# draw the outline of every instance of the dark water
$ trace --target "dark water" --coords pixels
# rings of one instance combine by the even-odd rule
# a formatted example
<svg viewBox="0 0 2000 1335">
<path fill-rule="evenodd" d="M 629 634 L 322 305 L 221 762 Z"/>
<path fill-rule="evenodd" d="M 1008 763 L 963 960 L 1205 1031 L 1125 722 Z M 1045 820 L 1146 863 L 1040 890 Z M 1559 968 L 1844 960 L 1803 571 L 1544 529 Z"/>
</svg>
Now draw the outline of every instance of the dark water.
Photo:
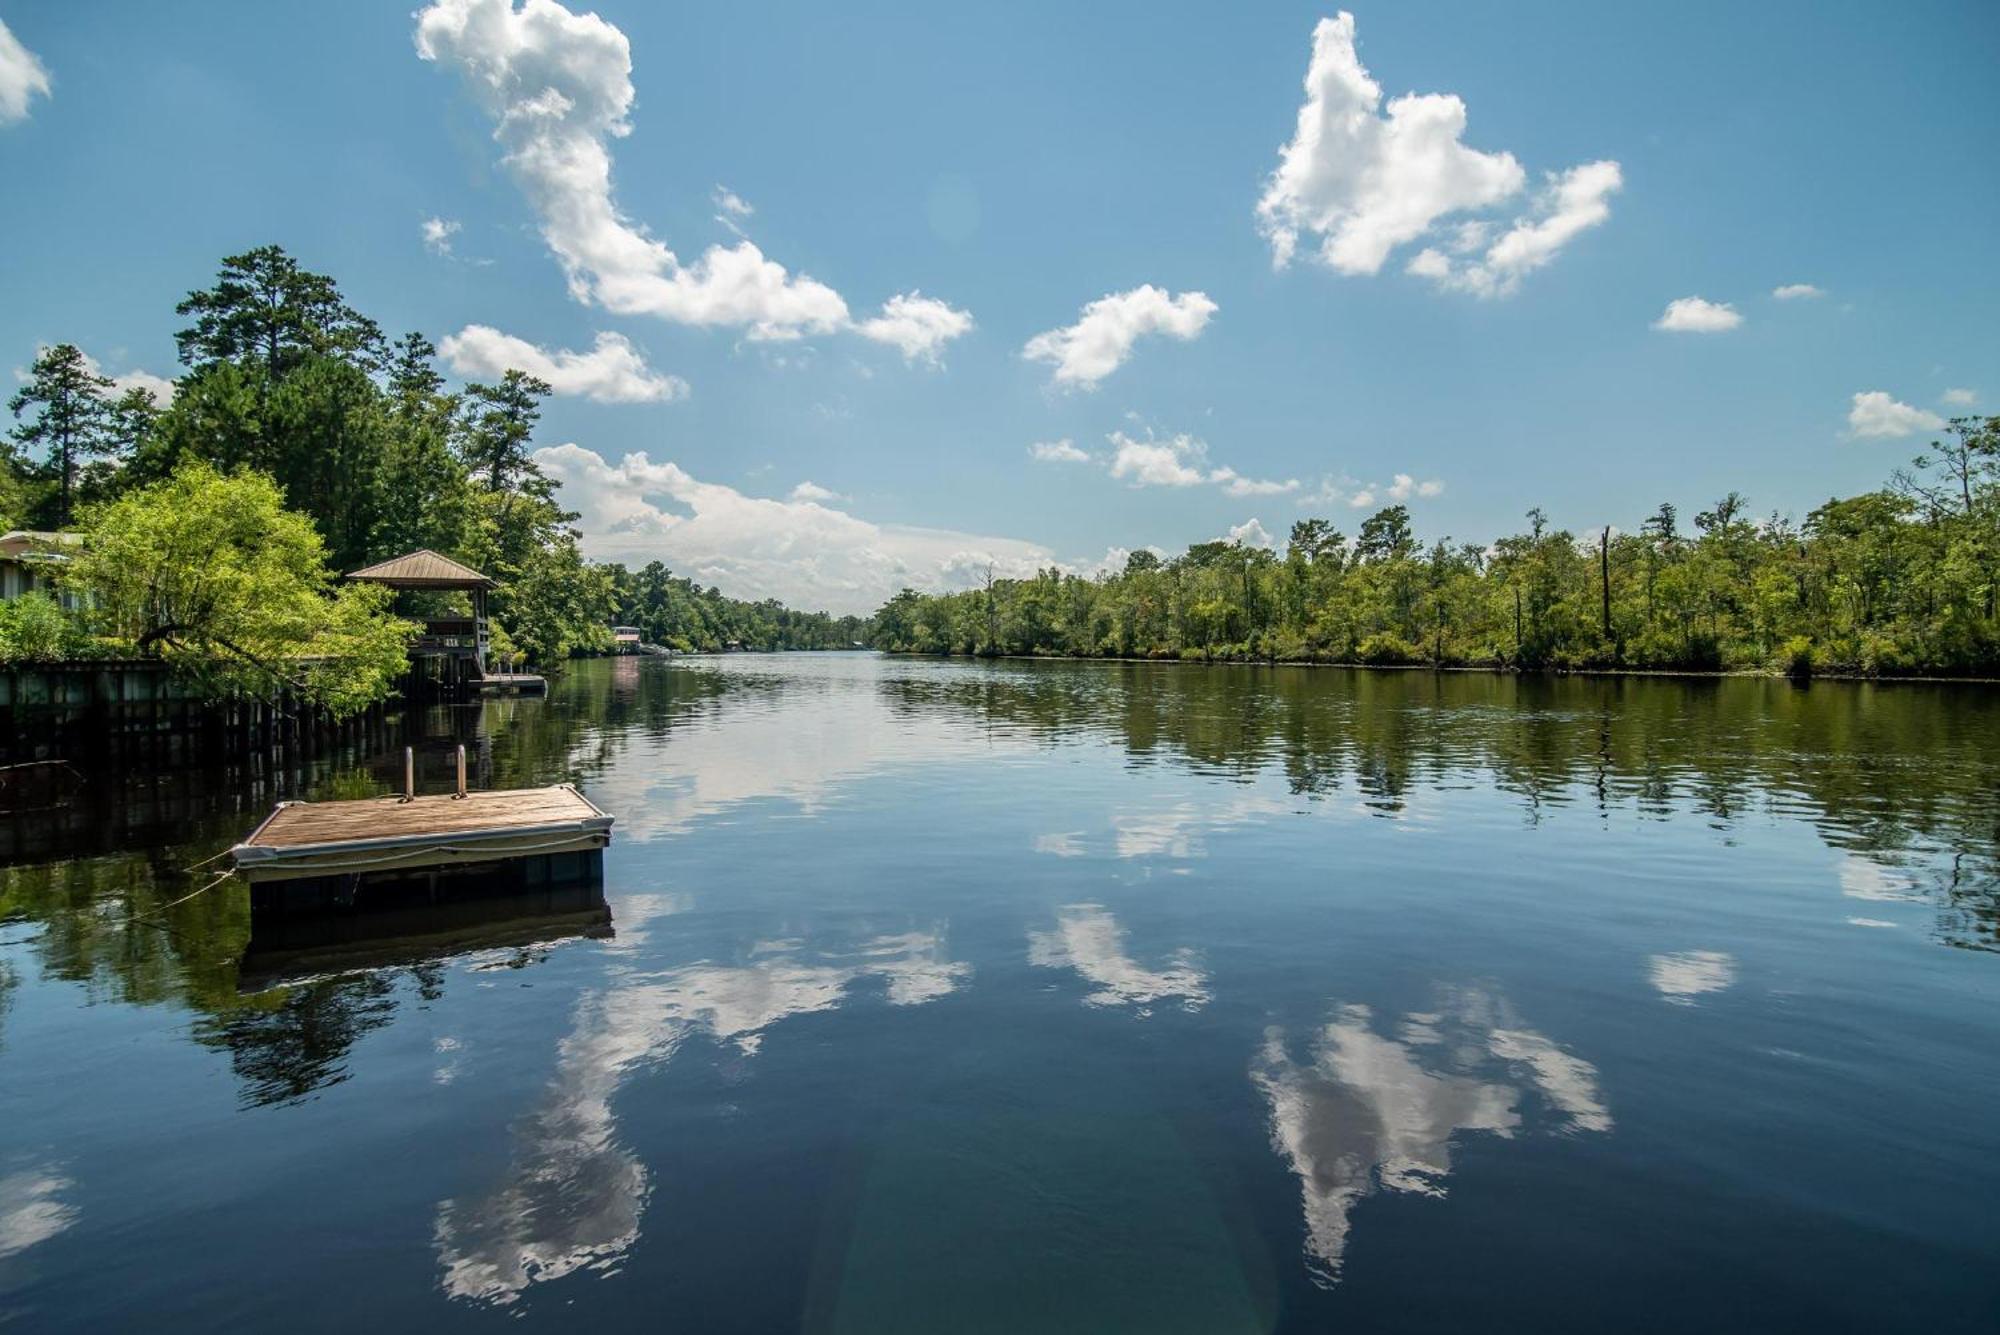
<svg viewBox="0 0 2000 1335">
<path fill-rule="evenodd" d="M 67 809 L 0 819 L 0 1325 L 39 1331 L 588 1329 L 594 1331 L 1995 1331 L 2000 1319 L 2000 692 L 1967 687 L 1512 679 L 1473 675 L 917 662 L 848 655 L 582 663 L 549 699 L 425 713 L 406 722 L 435 788 L 459 739 L 493 786 L 573 779 L 620 820 L 605 866 L 606 906 L 546 904 L 326 956 L 253 947 L 246 893 L 184 870 L 230 844 L 279 796 L 362 796 L 392 787 L 396 751 L 211 773 L 94 774 Z"/>
</svg>

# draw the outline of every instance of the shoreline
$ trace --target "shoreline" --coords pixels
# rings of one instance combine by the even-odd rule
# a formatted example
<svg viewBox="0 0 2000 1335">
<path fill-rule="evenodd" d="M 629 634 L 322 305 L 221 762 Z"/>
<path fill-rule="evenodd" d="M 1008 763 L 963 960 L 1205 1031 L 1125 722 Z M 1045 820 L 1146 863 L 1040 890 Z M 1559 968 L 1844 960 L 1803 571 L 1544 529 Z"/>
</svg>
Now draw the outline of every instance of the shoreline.
<svg viewBox="0 0 2000 1335">
<path fill-rule="evenodd" d="M 981 655 L 890 650 L 876 650 L 884 656 L 941 660 L 1065 662 L 1201 667 L 1288 667 L 1400 672 L 1419 672 L 1556 677 L 1665 678 L 1700 680 L 1751 679 L 1783 681 L 1804 685 L 1816 680 L 1872 684 L 1937 684 L 2000 686 L 2000 677 L 1975 675 L 1871 674 L 1849 671 L 1818 671 L 1798 677 L 1770 669 L 1705 670 L 1688 668 L 1549 667 L 1523 668 L 1498 665 L 1405 663 L 1384 664 L 1333 660 L 1301 659 L 1194 658 L 1010 653 Z"/>
</svg>

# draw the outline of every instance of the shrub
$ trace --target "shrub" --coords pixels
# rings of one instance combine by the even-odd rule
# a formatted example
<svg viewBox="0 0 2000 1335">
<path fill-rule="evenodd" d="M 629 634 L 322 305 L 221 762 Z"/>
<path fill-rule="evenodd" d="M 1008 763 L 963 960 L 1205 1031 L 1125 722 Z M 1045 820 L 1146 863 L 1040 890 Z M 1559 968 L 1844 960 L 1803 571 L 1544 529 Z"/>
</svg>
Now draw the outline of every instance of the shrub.
<svg viewBox="0 0 2000 1335">
<path fill-rule="evenodd" d="M 1793 636 L 1787 640 L 1781 648 L 1779 655 L 1780 666 L 1786 675 L 1795 679 L 1805 679 L 1813 676 L 1818 664 L 1818 653 L 1813 641 L 1808 636 Z"/>
<path fill-rule="evenodd" d="M 49 662 L 75 657 L 82 653 L 87 641 L 74 619 L 49 595 L 37 589 L 0 605 L 0 662 Z"/>
<path fill-rule="evenodd" d="M 1405 665 L 1425 661 L 1425 655 L 1420 647 L 1390 632 L 1379 632 L 1363 639 L 1357 647 L 1356 656 L 1360 662 L 1372 665 Z"/>
</svg>

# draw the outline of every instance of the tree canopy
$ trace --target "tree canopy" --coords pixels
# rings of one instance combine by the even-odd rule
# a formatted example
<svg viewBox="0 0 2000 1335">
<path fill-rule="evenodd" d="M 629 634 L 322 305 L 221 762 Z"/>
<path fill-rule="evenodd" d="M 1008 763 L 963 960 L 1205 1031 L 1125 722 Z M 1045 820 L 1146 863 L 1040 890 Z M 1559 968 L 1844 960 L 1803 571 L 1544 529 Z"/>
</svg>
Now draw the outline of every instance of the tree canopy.
<svg viewBox="0 0 2000 1335">
<path fill-rule="evenodd" d="M 1963 418 L 1882 490 L 1819 505 L 1800 524 L 1778 515 L 1753 522 L 1747 499 L 1733 491 L 1698 512 L 1690 534 L 1667 502 L 1628 534 L 1606 528 L 1583 536 L 1555 527 L 1540 508 L 1527 512 L 1525 529 L 1485 544 L 1417 543 L 1408 510 L 1394 505 L 1365 519 L 1351 544 L 1323 518 L 1300 519 L 1282 553 L 1225 541 L 1197 544 L 1171 559 L 1135 552 L 1121 571 L 1090 578 L 1055 569 L 957 594 L 900 593 L 876 614 L 876 639 L 884 648 L 928 652 L 1143 656 L 1525 667 L 1990 673 L 2000 671 L 2000 418 Z"/>
</svg>

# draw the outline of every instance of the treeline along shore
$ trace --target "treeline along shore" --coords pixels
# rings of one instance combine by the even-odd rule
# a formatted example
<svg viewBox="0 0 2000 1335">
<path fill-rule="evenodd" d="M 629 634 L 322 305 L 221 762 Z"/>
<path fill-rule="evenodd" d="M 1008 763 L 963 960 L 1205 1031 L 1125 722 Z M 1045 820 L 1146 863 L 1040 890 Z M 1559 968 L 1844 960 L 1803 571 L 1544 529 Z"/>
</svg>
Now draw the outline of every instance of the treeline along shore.
<svg viewBox="0 0 2000 1335">
<path fill-rule="evenodd" d="M 845 648 L 866 639 L 866 621 L 729 598 L 652 562 L 639 570 L 586 560 L 559 485 L 536 462 L 536 434 L 549 384 L 519 370 L 449 388 L 431 342 L 419 331 L 393 339 L 348 300 L 332 277 L 309 270 L 277 245 L 225 257 L 210 282 L 176 304 L 178 377 L 115 383 L 73 342 L 41 347 L 7 403 L 12 418 L 0 442 L 0 656 L 10 716 L 26 708 L 98 706 L 106 664 L 172 669 L 172 690 L 146 688 L 142 703 L 223 718 L 205 706 L 250 701 L 290 718 L 348 719 L 395 694 L 424 619 L 473 615 L 463 593 L 404 596 L 341 575 L 404 554 L 426 549 L 487 576 L 492 657 L 541 669 L 614 648 L 614 627 L 636 627 L 646 644 L 679 650 Z M 133 702 L 122 687 L 111 695 L 124 713 Z"/>
<path fill-rule="evenodd" d="M 1320 518 L 1295 522 L 1281 551 L 1225 540 L 1196 544 L 1177 556 L 1134 550 L 1121 568 L 1090 577 L 1056 569 L 948 595 L 902 591 L 875 614 L 874 643 L 899 652 L 1528 669 L 2000 676 L 2000 417 L 1964 417 L 1876 491 L 1823 503 L 1798 521 L 1782 515 L 1754 518 L 1747 500 L 1734 491 L 1688 520 L 1669 502 L 1628 532 L 1610 528 L 1582 535 L 1555 527 L 1539 509 L 1528 512 L 1526 530 L 1486 543 L 1418 542 L 1407 507 L 1392 505 L 1365 519 L 1351 538 Z"/>
</svg>

